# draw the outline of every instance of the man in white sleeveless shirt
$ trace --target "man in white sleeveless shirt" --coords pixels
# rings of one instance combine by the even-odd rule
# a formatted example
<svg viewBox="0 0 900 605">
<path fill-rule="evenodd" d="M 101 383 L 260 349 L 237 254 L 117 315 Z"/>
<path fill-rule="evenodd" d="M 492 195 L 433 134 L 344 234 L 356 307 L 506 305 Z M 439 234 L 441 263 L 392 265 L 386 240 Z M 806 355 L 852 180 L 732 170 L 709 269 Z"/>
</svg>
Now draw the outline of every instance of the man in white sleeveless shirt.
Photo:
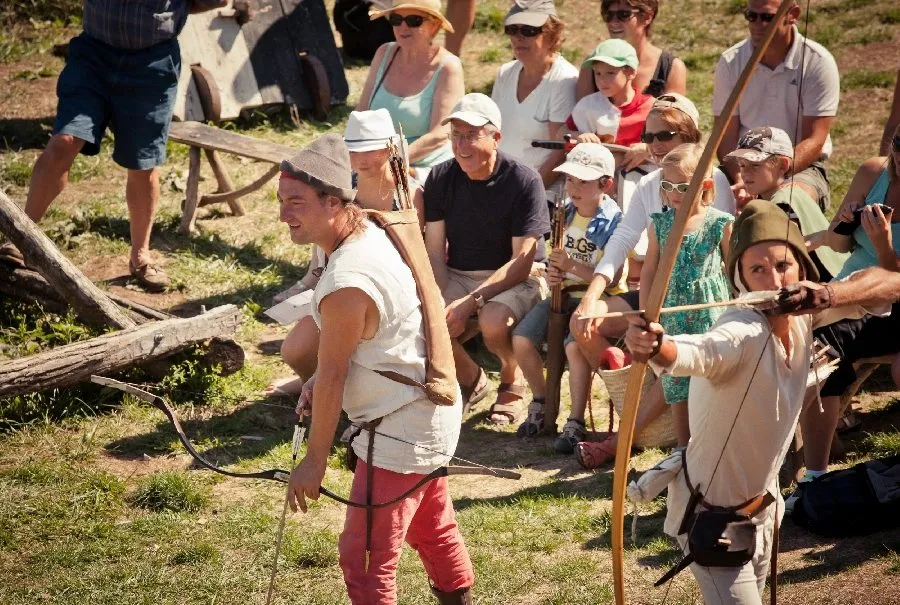
<svg viewBox="0 0 900 605">
<path fill-rule="evenodd" d="M 321 333 L 316 374 L 304 385 L 299 406 L 313 411 L 306 455 L 290 476 L 289 501 L 293 510 L 307 510 L 306 498 L 317 499 L 342 407 L 358 426 L 380 420 L 372 437 L 365 428 L 351 444 L 358 458 L 349 500 L 356 502 L 382 503 L 402 497 L 392 505 L 371 509 L 349 507 L 338 545 L 341 565 L 351 602 L 383 605 L 396 604 L 396 572 L 404 540 L 420 554 L 438 601 L 448 604 L 471 604 L 470 588 L 474 582 L 474 572 L 455 519 L 446 476 L 427 481 L 419 489 L 411 489 L 431 472 L 446 464 L 456 448 L 461 420 L 461 401 L 451 406 L 434 405 L 420 388 L 389 380 L 378 372 L 396 372 L 421 383 L 426 380 L 426 352 L 422 308 L 412 273 L 384 231 L 367 220 L 361 208 L 354 203 L 348 150 L 339 135 L 324 135 L 289 160 L 282 161 L 279 189 L 281 220 L 289 225 L 292 242 L 319 245 L 327 256 L 325 269 L 314 291 L 312 315 Z"/>
</svg>

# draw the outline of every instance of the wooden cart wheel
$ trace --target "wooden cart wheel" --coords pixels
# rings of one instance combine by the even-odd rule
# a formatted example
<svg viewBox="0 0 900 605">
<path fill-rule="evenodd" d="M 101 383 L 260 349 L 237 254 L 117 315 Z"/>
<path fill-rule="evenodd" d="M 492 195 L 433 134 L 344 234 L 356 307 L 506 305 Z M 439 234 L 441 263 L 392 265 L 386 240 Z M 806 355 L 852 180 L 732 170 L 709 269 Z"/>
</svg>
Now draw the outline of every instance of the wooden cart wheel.
<svg viewBox="0 0 900 605">
<path fill-rule="evenodd" d="M 193 78 L 198 94 L 205 120 L 211 121 L 217 123 L 221 121 L 221 99 L 219 89 L 211 73 L 200 65 L 191 65 L 191 70 Z"/>
<path fill-rule="evenodd" d="M 326 118 L 330 108 L 331 90 L 327 72 L 321 61 L 316 57 L 306 52 L 299 52 L 299 58 L 302 68 L 302 74 L 303 80 L 312 98 L 314 115 L 322 121 Z"/>
</svg>

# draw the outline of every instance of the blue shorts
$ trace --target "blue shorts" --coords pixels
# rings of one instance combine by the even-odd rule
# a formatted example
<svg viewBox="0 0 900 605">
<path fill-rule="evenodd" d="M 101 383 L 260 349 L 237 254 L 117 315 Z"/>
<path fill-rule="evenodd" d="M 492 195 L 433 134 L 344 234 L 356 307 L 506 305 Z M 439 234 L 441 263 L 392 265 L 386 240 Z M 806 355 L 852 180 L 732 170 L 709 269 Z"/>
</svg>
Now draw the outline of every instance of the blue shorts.
<svg viewBox="0 0 900 605">
<path fill-rule="evenodd" d="M 536 304 L 519 322 L 513 330 L 513 335 L 525 337 L 538 349 L 546 341 L 550 316 L 550 309 L 551 299 L 547 298 Z M 567 318 L 575 311 L 581 299 L 570 296 L 566 300 L 568 305 L 563 310 Z M 575 340 L 567 331 L 564 346 Z"/>
<path fill-rule="evenodd" d="M 67 63 L 57 82 L 59 105 L 53 134 L 67 134 L 84 141 L 83 155 L 97 155 L 107 126 L 115 133 L 114 161 L 126 169 L 146 170 L 165 163 L 166 143 L 176 97 L 181 62 L 178 42 L 175 38 L 138 51 L 120 50 L 83 33 L 70 41 Z"/>
</svg>

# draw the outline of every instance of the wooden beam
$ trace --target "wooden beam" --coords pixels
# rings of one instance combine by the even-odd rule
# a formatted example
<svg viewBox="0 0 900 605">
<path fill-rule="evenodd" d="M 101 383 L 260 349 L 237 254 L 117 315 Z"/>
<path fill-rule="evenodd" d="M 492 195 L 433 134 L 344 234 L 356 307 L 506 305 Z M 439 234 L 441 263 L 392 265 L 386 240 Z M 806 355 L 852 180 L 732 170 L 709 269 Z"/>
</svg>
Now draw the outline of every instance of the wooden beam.
<svg viewBox="0 0 900 605">
<path fill-rule="evenodd" d="M 223 305 L 203 315 L 184 319 L 179 318 L 150 322 L 140 326 L 106 334 L 92 339 L 58 347 L 41 353 L 0 363 L 0 397 L 9 397 L 54 388 L 69 386 L 88 379 L 92 373 L 102 375 L 116 372 L 131 366 L 165 357 L 194 345 L 215 338 L 233 339 L 242 319 L 240 309 L 233 305 Z"/>
<path fill-rule="evenodd" d="M 12 200 L 0 190 L 0 229 L 22 253 L 29 265 L 37 270 L 74 309 L 80 318 L 87 323 L 121 329 L 133 327 L 136 323 L 130 319 L 115 304 L 57 249 L 53 243 Z"/>
</svg>

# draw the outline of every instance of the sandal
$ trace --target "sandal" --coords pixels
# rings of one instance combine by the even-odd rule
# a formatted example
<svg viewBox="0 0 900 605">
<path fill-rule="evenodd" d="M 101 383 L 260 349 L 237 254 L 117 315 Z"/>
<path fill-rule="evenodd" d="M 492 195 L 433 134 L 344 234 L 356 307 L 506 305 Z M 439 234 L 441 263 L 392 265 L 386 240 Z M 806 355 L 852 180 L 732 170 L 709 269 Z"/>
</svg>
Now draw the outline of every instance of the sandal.
<svg viewBox="0 0 900 605">
<path fill-rule="evenodd" d="M 528 414 L 525 420 L 517 429 L 517 437 L 535 437 L 544 431 L 545 417 L 543 405 L 543 401 L 539 400 L 537 401 L 533 400 L 528 407 Z"/>
<path fill-rule="evenodd" d="M 490 386 L 486 375 L 483 369 L 479 368 L 479 374 L 474 383 L 468 387 L 460 385 L 463 404 L 463 417 L 467 414 L 472 406 L 486 397 L 489 391 Z"/>
<path fill-rule="evenodd" d="M 612 442 L 613 437 L 610 437 L 601 442 L 592 442 L 582 441 L 575 446 L 574 454 L 576 459 L 581 466 L 588 470 L 592 470 L 610 462 L 614 461 L 616 454 L 616 447 Z"/>
<path fill-rule="evenodd" d="M 523 385 L 515 383 L 501 383 L 497 390 L 497 400 L 491 406 L 489 410 L 488 418 L 490 422 L 498 426 L 505 426 L 519 422 L 523 413 L 525 412 L 523 404 L 526 393 L 526 389 Z M 499 401 L 504 394 L 512 396 L 511 400 L 503 402 Z"/>
</svg>

